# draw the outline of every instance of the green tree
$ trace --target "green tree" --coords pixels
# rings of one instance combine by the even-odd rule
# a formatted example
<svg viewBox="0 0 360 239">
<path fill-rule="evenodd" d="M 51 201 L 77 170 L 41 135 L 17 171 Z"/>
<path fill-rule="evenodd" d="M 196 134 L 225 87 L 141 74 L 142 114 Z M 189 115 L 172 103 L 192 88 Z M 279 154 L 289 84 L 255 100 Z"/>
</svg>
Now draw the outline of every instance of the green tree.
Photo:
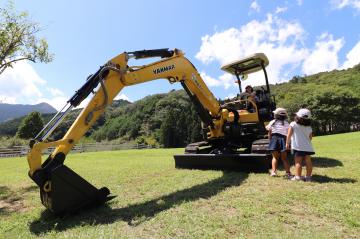
<svg viewBox="0 0 360 239">
<path fill-rule="evenodd" d="M 166 148 L 169 147 L 176 147 L 183 146 L 183 140 L 182 133 L 184 133 L 178 130 L 177 123 L 179 120 L 179 112 L 175 109 L 170 109 L 167 113 L 160 128 L 160 143 L 162 143 Z"/>
<path fill-rule="evenodd" d="M 9 1 L 5 8 L 0 8 L 0 74 L 4 72 L 8 67 L 12 67 L 13 63 L 24 60 L 28 60 L 34 62 L 40 61 L 46 63 L 52 61 L 53 55 L 48 52 L 48 42 L 44 39 L 39 39 L 36 34 L 41 30 L 39 25 L 29 19 L 27 11 L 18 13 L 15 9 L 12 1 Z"/>
<path fill-rule="evenodd" d="M 321 133 L 338 133 L 347 132 L 351 131 L 351 127 L 359 123 L 360 107 L 360 98 L 352 92 L 348 90 L 339 88 L 335 88 L 330 90 L 328 89 L 318 92 L 308 99 L 308 106 L 311 110 L 317 123 L 317 130 Z"/>
<path fill-rule="evenodd" d="M 17 134 L 17 136 L 21 138 L 26 139 L 34 138 L 40 131 L 43 127 L 43 121 L 39 112 L 33 112 L 28 115 L 28 116 L 24 118 L 18 129 Z"/>
</svg>

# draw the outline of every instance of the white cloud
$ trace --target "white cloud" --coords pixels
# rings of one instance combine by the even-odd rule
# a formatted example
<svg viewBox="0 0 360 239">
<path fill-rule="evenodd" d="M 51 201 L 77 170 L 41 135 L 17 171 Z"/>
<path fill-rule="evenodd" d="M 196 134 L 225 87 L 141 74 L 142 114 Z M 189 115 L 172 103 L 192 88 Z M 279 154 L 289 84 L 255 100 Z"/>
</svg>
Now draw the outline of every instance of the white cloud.
<svg viewBox="0 0 360 239">
<path fill-rule="evenodd" d="M 250 6 L 250 9 L 254 10 L 256 12 L 260 12 L 260 5 L 256 2 L 258 1 L 253 1 Z"/>
<path fill-rule="evenodd" d="M 202 79 L 203 79 L 207 86 L 212 87 L 222 86 L 221 81 L 220 81 L 207 75 L 205 72 L 201 72 L 200 75 Z"/>
<path fill-rule="evenodd" d="M 81 102 L 76 108 L 76 109 L 81 108 L 85 108 L 89 103 L 92 99 L 94 95 L 95 94 L 91 94 Z M 114 98 L 114 100 L 118 100 L 121 99 L 126 100 L 130 102 L 132 102 L 129 98 L 129 97 L 122 93 L 118 95 Z M 97 92 L 99 90 L 99 86 L 93 91 Z M 64 102 L 66 102 L 65 100 Z"/>
<path fill-rule="evenodd" d="M 65 94 L 60 90 L 55 88 L 49 87 L 47 87 L 47 89 L 51 94 L 53 96 L 62 96 Z"/>
<path fill-rule="evenodd" d="M 44 102 L 48 103 L 57 109 L 61 107 L 65 104 L 67 100 L 61 90 L 48 86 L 46 81 L 40 77 L 32 66 L 28 62 L 24 61 L 19 61 L 10 68 L 6 69 L 3 74 L 0 75 L 0 101 L 4 103 L 17 104 L 35 104 L 39 103 Z M 48 95 L 50 93 L 53 98 L 47 98 L 43 95 Z"/>
<path fill-rule="evenodd" d="M 41 78 L 32 67 L 30 64 L 24 61 L 21 61 L 14 64 L 13 68 L 9 68 L 4 71 L 0 76 L 0 97 L 5 99 L 5 102 L 12 103 L 25 103 L 20 100 L 28 100 L 32 103 L 31 99 L 36 98 L 42 97 L 42 93 L 40 89 L 42 87 L 47 83 Z"/>
<path fill-rule="evenodd" d="M 347 59 L 344 63 L 341 68 L 344 69 L 346 69 L 354 66 L 355 65 L 360 63 L 360 40 L 348 53 L 346 56 L 346 60 Z"/>
<path fill-rule="evenodd" d="M 219 76 L 219 80 L 216 79 L 208 75 L 203 71 L 200 74 L 201 78 L 204 80 L 205 84 L 209 87 L 223 87 L 224 89 L 228 89 L 233 86 L 236 86 L 235 81 L 236 83 L 236 80 L 234 76 L 228 73 L 224 73 L 224 74 Z"/>
<path fill-rule="evenodd" d="M 45 102 L 51 105 L 58 110 L 62 109 L 65 105 L 68 100 L 69 99 L 63 96 L 64 95 L 57 96 L 53 95 L 56 97 L 50 98 L 39 98 L 36 103 Z M 85 108 L 89 103 L 93 97 L 94 95 L 95 94 L 91 94 L 81 102 L 76 108 L 77 109 L 81 108 Z M 131 102 L 129 98 L 124 94 L 120 94 L 114 98 L 114 100 L 118 100 L 121 99 L 126 100 Z M 54 94 L 59 92 L 55 90 Z"/>
<path fill-rule="evenodd" d="M 346 7 L 350 7 L 355 9 L 359 11 L 360 11 L 360 0 L 332 0 L 331 2 L 332 6 L 336 8 L 337 9 L 342 9 Z"/>
<path fill-rule="evenodd" d="M 222 65 L 227 63 L 258 52 L 262 52 L 266 54 L 269 59 L 270 63 L 267 69 L 270 83 L 278 83 L 288 81 L 296 71 L 306 74 L 312 74 L 335 69 L 352 67 L 360 62 L 360 40 L 346 56 L 346 61 L 342 64 L 339 63 L 338 55 L 345 43 L 344 38 L 334 38 L 334 36 L 328 33 L 324 33 L 320 35 L 312 48 L 307 47 L 303 44 L 307 34 L 300 24 L 295 21 L 287 21 L 275 16 L 268 14 L 266 19 L 262 21 L 253 20 L 239 28 L 231 28 L 226 30 L 202 37 L 202 44 L 195 57 L 205 64 L 213 62 L 217 62 Z M 221 86 L 226 89 L 232 86 L 234 79 L 230 81 L 229 76 L 223 75 L 217 80 L 203 72 L 202 75 L 209 87 L 216 86 Z M 258 72 L 250 75 L 245 84 L 258 85 L 264 84 L 264 77 L 262 72 Z"/>
<path fill-rule="evenodd" d="M 91 94 L 86 98 L 76 107 L 74 108 L 78 109 L 81 108 L 85 108 L 89 103 L 92 98 L 93 95 Z"/>
<path fill-rule="evenodd" d="M 118 95 L 113 99 L 116 100 L 120 100 L 118 99 L 126 100 L 130 102 L 131 102 L 131 101 L 127 95 L 126 97 L 126 95 L 122 93 Z"/>
<path fill-rule="evenodd" d="M 282 13 L 287 11 L 287 7 L 277 7 L 275 13 L 277 14 Z"/>
<path fill-rule="evenodd" d="M 76 109 L 81 108 L 85 108 L 89 103 L 93 97 L 95 95 L 91 94 L 89 96 L 80 103 L 81 104 L 77 106 Z M 126 100 L 130 102 L 132 102 L 129 98 L 129 97 L 122 93 L 122 94 L 117 95 L 114 99 L 114 100 L 118 100 L 121 99 Z M 67 100 L 65 100 L 64 102 L 63 100 L 63 105 L 60 106 L 62 107 Z M 94 90 L 96 91 L 100 88 L 98 87 Z"/>
<path fill-rule="evenodd" d="M 236 95 L 234 94 L 229 94 L 229 95 L 224 98 L 227 99 L 232 99 L 236 97 Z"/>
<path fill-rule="evenodd" d="M 232 86 L 236 86 L 236 80 L 234 76 L 228 73 L 226 73 L 224 74 L 219 77 L 220 79 L 220 81 L 224 87 L 226 89 L 230 88 Z"/>
<path fill-rule="evenodd" d="M 313 74 L 318 72 L 332 70 L 339 67 L 338 54 L 339 50 L 343 47 L 345 39 L 341 38 L 334 40 L 332 35 L 328 34 L 329 33 L 325 33 L 320 36 L 318 40 L 315 44 L 315 48 L 313 49 L 311 53 L 306 59 L 303 64 L 303 68 L 302 69 L 305 74 Z"/>
<path fill-rule="evenodd" d="M 297 0 L 297 3 L 300 7 L 303 3 L 303 0 Z"/>
<path fill-rule="evenodd" d="M 303 47 L 303 40 L 306 34 L 301 25 L 295 21 L 286 21 L 268 13 L 266 20 L 262 21 L 253 20 L 244 25 L 240 28 L 231 28 L 227 30 L 202 37 L 202 44 L 199 51 L 195 57 L 206 64 L 216 61 L 220 63 L 221 65 L 258 52 L 264 52 L 270 60 L 270 64 L 268 68 L 269 79 L 271 83 L 281 82 L 287 79 L 283 71 L 285 66 L 298 67 L 309 53 L 307 48 Z M 257 85 L 263 84 L 263 77 L 260 73 L 251 75 L 247 82 Z M 256 77 L 262 77 L 260 79 Z"/>
</svg>

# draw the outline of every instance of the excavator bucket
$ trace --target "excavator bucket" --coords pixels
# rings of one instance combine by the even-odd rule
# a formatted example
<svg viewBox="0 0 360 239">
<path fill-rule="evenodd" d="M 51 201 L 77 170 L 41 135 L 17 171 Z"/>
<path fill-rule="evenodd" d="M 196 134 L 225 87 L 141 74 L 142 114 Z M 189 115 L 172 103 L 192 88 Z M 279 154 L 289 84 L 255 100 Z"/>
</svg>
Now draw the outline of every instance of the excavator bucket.
<svg viewBox="0 0 360 239">
<path fill-rule="evenodd" d="M 271 162 L 271 157 L 266 154 L 255 154 L 250 154 L 190 154 L 176 155 L 174 156 L 176 168 L 191 169 L 203 169 L 222 170 L 236 171 L 251 172 L 268 172 Z"/>
<path fill-rule="evenodd" d="M 87 208 L 99 206 L 115 197 L 113 196 L 109 196 L 110 192 L 108 188 L 105 187 L 98 189 L 88 182 L 65 165 L 60 165 L 52 170 L 50 177 L 51 186 L 40 189 L 40 195 L 43 205 L 56 214 L 73 213 Z"/>
</svg>

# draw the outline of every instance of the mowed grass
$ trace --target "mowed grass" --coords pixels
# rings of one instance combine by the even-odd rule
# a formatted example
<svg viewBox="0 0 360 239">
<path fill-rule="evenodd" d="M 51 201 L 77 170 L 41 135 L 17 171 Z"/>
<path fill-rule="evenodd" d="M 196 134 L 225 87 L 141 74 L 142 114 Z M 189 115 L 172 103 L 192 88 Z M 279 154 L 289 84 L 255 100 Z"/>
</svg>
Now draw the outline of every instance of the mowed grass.
<svg viewBox="0 0 360 239">
<path fill-rule="evenodd" d="M 272 178 L 266 173 L 260 174 L 216 171 L 182 170 L 174 168 L 173 154 L 182 154 L 183 149 L 128 150 L 122 151 L 70 154 L 65 162 L 70 167 L 97 187 L 107 186 L 116 197 L 105 206 L 73 215 L 56 217 L 44 209 L 40 201 L 37 186 L 27 177 L 28 166 L 25 158 L 16 158 L 0 159 L 0 237 L 7 238 L 175 238 L 334 238 L 360 238 L 360 132 L 314 138 L 314 144 L 317 152 L 314 161 L 314 181 L 310 183 L 288 181 L 281 177 Z"/>
</svg>

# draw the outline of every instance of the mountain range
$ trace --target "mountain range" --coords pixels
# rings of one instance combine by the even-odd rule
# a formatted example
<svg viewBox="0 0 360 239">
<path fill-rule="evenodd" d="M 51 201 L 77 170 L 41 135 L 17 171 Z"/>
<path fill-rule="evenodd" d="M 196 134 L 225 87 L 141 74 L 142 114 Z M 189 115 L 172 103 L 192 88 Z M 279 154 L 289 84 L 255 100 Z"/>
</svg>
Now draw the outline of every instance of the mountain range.
<svg viewBox="0 0 360 239">
<path fill-rule="evenodd" d="M 24 116 L 30 113 L 30 112 L 37 111 L 43 114 L 53 113 L 57 112 L 56 109 L 47 103 L 41 103 L 33 105 L 12 104 L 0 103 L 0 122 L 4 122 L 10 120 L 20 117 Z"/>
</svg>

